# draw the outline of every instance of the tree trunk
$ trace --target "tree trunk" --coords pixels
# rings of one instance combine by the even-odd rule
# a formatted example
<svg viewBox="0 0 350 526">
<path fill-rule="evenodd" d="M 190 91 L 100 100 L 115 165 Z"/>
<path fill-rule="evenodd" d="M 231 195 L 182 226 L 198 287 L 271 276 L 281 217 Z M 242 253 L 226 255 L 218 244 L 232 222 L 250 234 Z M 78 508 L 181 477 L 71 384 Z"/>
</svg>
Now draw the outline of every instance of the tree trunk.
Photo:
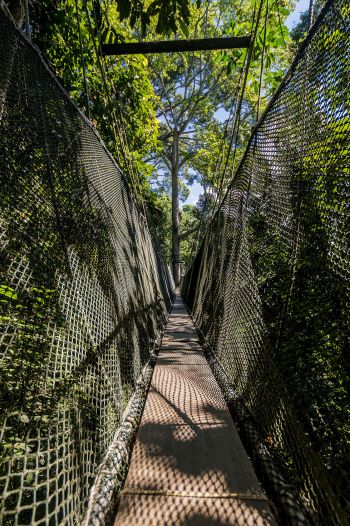
<svg viewBox="0 0 350 526">
<path fill-rule="evenodd" d="M 173 132 L 172 153 L 171 158 L 171 167 L 172 189 L 172 265 L 174 281 L 177 287 L 180 283 L 180 250 L 179 227 L 179 184 L 178 180 L 179 174 L 179 132 L 175 129 Z"/>
</svg>

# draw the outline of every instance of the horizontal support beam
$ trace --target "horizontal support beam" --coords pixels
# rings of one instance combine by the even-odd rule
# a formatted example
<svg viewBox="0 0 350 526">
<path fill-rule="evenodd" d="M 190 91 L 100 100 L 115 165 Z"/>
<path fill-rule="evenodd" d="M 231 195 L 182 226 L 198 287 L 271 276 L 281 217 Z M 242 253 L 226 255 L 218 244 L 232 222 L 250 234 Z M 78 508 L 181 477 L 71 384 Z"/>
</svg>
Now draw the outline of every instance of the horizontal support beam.
<svg viewBox="0 0 350 526">
<path fill-rule="evenodd" d="M 228 49 L 241 48 L 248 48 L 250 44 L 250 37 L 246 36 L 241 37 L 219 38 L 188 40 L 163 41 L 153 42 L 118 43 L 108 44 L 102 44 L 102 55 L 108 55 L 144 54 L 153 53 L 182 52 L 208 50 Z"/>
</svg>

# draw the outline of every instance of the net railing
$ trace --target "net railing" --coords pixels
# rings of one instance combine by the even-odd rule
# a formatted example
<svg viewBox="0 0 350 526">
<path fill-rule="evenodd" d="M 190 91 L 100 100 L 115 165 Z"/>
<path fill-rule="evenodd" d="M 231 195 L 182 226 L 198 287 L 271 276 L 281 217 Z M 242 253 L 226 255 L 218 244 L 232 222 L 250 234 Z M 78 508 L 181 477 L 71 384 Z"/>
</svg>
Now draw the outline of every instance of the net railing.
<svg viewBox="0 0 350 526">
<path fill-rule="evenodd" d="M 317 525 L 348 524 L 345 513 L 349 513 L 349 387 L 350 213 L 350 3 L 346 0 L 328 2 L 304 43 L 283 83 L 254 131 L 242 161 L 207 231 L 200 249 L 183 282 L 183 296 L 198 326 L 237 393 L 245 403 L 287 478 L 294 483 L 312 522 Z"/>
<path fill-rule="evenodd" d="M 0 477 L 1 499 L 0 522 L 4 525 L 80 524 L 97 468 L 112 441 L 143 366 L 148 360 L 164 327 L 173 296 L 170 277 L 155 248 L 145 219 L 131 195 L 126 179 L 112 159 L 96 133 L 55 80 L 38 53 L 0 9 L 0 195 L 1 209 L 0 222 L 1 388 L 1 458 Z"/>
</svg>

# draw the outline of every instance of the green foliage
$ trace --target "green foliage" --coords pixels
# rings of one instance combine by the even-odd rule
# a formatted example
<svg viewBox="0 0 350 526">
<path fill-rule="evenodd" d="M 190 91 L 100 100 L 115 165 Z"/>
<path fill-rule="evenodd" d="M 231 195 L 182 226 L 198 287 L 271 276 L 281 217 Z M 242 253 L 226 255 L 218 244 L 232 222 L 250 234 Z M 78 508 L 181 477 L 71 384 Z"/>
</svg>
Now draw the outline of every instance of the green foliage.
<svg viewBox="0 0 350 526">
<path fill-rule="evenodd" d="M 156 100 L 148 71 L 148 63 L 146 58 L 140 55 L 127 57 L 117 61 L 111 57 L 107 57 L 103 60 L 96 55 L 102 41 L 112 36 L 130 40 L 133 34 L 128 26 L 120 22 L 115 4 L 100 4 L 95 1 L 78 0 L 79 25 L 82 39 L 88 92 L 86 95 L 83 79 L 83 66 L 79 38 L 76 3 L 72 0 L 66 2 L 46 0 L 33 6 L 33 39 L 45 56 L 56 76 L 81 108 L 90 113 L 92 122 L 98 130 L 107 146 L 126 173 L 138 173 L 131 181 L 134 192 L 141 195 L 146 190 L 151 169 L 143 160 L 148 153 L 156 147 L 157 141 L 158 124 L 155 115 Z"/>
<path fill-rule="evenodd" d="M 181 223 L 182 227 L 181 236 L 181 257 L 184 268 L 188 268 L 195 254 L 195 250 L 198 248 L 197 246 L 201 217 L 201 211 L 197 206 L 191 205 L 184 205 L 181 211 Z"/>
<path fill-rule="evenodd" d="M 256 42 L 245 90 L 237 142 L 231 149 L 232 138 L 225 132 L 225 124 L 216 120 L 216 113 L 219 108 L 231 109 L 235 93 L 240 90 L 239 85 L 242 70 L 248 50 L 237 50 L 187 54 L 157 55 L 150 58 L 150 67 L 156 92 L 160 99 L 157 114 L 160 119 L 160 147 L 153 155 L 153 162 L 162 175 L 160 186 L 170 191 L 173 169 L 172 148 L 174 132 L 178 133 L 178 170 L 180 198 L 183 192 L 183 185 L 191 185 L 195 180 L 203 186 L 203 202 L 214 204 L 216 195 L 221 187 L 225 190 L 237 166 L 249 137 L 255 118 L 260 91 L 260 113 L 264 108 L 268 98 L 278 85 L 290 60 L 288 28 L 282 24 L 289 13 L 289 2 L 270 5 L 267 20 L 266 39 L 264 35 L 264 16 L 259 22 Z M 191 11 L 190 23 L 183 34 L 187 38 L 209 37 L 217 35 L 216 24 L 220 20 L 220 31 L 229 36 L 247 35 L 252 32 L 251 21 L 255 3 L 247 0 L 242 2 L 215 2 Z M 265 55 L 261 89 L 259 83 L 262 55 Z M 227 129 L 231 129 L 237 108 L 236 102 Z M 149 38 L 153 39 L 156 35 L 149 30 Z M 186 229 L 182 223 L 181 231 Z"/>
<path fill-rule="evenodd" d="M 245 99 L 253 109 L 257 108 L 259 92 L 261 97 L 260 108 L 262 112 L 269 98 L 277 88 L 287 67 L 292 59 L 292 47 L 289 35 L 289 31 L 284 22 L 290 13 L 293 5 L 292 0 L 281 0 L 281 1 L 264 4 L 258 24 L 256 38 L 248 76 L 247 88 L 245 92 Z M 235 18 L 226 22 L 223 29 L 228 36 L 235 36 L 253 33 L 251 25 L 253 9 L 255 5 L 255 1 L 246 0 L 237 5 Z M 220 58 L 226 66 L 229 74 L 243 66 L 247 51 L 243 50 L 234 50 L 230 51 L 223 51 Z M 260 73 L 263 62 L 263 70 L 262 83 L 260 88 Z M 265 5 L 269 7 L 267 14 Z M 266 33 L 265 30 L 265 19 L 266 21 Z"/>
<path fill-rule="evenodd" d="M 190 5 L 193 3 L 192 0 L 176 0 L 172 1 L 166 0 L 153 0 L 150 2 L 142 0 L 116 0 L 121 21 L 122 20 L 128 19 L 130 25 L 133 29 L 138 21 L 141 26 L 142 35 L 145 36 L 152 20 L 155 19 L 156 21 L 155 29 L 157 33 L 170 35 L 172 33 L 176 33 L 180 27 L 183 33 L 188 36 L 188 27 L 190 23 Z M 195 0 L 196 7 L 199 8 L 201 4 L 201 0 Z"/>
<path fill-rule="evenodd" d="M 247 50 L 154 56 L 150 58 L 150 65 L 144 56 L 126 56 L 121 59 L 106 57 L 104 61 L 105 79 L 95 52 L 101 42 L 116 41 L 130 41 L 142 34 L 153 41 L 159 33 L 169 34 L 176 32 L 186 38 L 217 36 L 216 21 L 220 20 L 220 32 L 228 36 L 250 34 L 254 2 L 249 0 L 228 2 L 215 1 L 205 5 L 191 0 L 165 1 L 118 0 L 110 3 L 101 3 L 95 0 L 78 0 L 81 38 L 83 42 L 88 93 L 88 109 L 83 79 L 82 59 L 79 45 L 76 0 L 45 0 L 33 5 L 33 37 L 48 60 L 56 75 L 81 107 L 90 112 L 92 122 L 97 127 L 109 149 L 129 176 L 134 193 L 141 195 L 151 204 L 149 179 L 155 177 L 156 171 L 164 176 L 157 186 L 170 191 L 170 160 L 173 128 L 180 130 L 179 152 L 180 160 L 180 193 L 183 199 L 188 191 L 187 186 L 198 180 L 202 185 L 207 203 L 206 192 L 215 193 L 220 186 L 226 187 L 232 174 L 231 165 L 234 157 L 236 167 L 249 135 L 258 98 L 261 55 L 264 47 L 264 67 L 261 108 L 280 80 L 288 60 L 288 32 L 283 22 L 289 11 L 287 0 L 271 4 L 269 11 L 266 38 L 264 43 L 263 17 L 259 24 L 257 39 L 245 94 L 245 101 L 236 154 L 229 153 L 229 139 L 224 137 L 224 126 L 215 120 L 215 112 L 220 107 L 230 108 Z M 218 170 L 218 157 L 223 161 L 229 155 L 228 169 L 223 175 Z M 168 239 L 164 245 L 165 254 L 169 245 Z M 149 159 L 153 160 L 155 167 L 150 166 Z M 125 151 L 127 142 L 131 151 Z"/>
<path fill-rule="evenodd" d="M 164 261 L 170 261 L 171 257 L 171 200 L 169 194 L 162 190 L 157 192 L 153 191 L 149 191 L 146 197 L 146 201 L 147 205 L 149 224 L 153 230 L 155 238 L 158 242 Z"/>
</svg>

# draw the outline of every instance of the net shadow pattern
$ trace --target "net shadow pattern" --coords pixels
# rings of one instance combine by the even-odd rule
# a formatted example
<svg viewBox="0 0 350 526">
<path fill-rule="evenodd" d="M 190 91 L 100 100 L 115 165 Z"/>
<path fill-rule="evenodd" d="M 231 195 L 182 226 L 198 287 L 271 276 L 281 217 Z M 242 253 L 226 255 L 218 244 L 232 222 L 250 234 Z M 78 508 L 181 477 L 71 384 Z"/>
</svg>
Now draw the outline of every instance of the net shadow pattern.
<svg viewBox="0 0 350 526">
<path fill-rule="evenodd" d="M 192 266 L 185 275 L 182 287 L 183 296 L 197 324 L 239 395 L 248 407 L 287 476 L 295 484 L 314 524 L 347 524 L 349 457 L 349 330 L 350 254 L 349 242 L 350 164 L 350 8 L 348 1 L 338 0 L 328 2 L 300 50 L 285 80 L 254 131 L 242 161 L 210 226 Z"/>
<path fill-rule="evenodd" d="M 1 206 L 0 227 L 1 249 L 0 257 L 1 353 L 1 455 L 0 484 L 2 496 L 0 515 L 2 525 L 79 524 L 97 468 L 115 433 L 141 370 L 149 358 L 164 327 L 173 296 L 172 282 L 151 238 L 146 221 L 131 195 L 127 182 L 92 127 L 84 118 L 51 74 L 38 53 L 0 10 L 0 198 Z"/>
</svg>

